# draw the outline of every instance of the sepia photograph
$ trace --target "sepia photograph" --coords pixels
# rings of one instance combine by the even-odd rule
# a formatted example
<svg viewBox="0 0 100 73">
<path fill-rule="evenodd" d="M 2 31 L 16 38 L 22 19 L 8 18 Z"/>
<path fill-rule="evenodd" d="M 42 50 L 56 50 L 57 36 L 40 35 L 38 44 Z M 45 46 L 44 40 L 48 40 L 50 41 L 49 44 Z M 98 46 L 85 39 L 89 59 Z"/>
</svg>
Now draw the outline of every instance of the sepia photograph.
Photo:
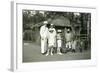
<svg viewBox="0 0 100 73">
<path fill-rule="evenodd" d="M 32 2 L 27 1 L 29 2 L 24 1 L 26 2 L 12 2 L 11 5 L 11 16 L 12 14 L 11 19 L 11 40 L 12 38 L 11 45 L 11 70 L 16 71 L 23 71 L 44 70 L 44 71 L 47 69 L 59 69 L 64 68 L 66 69 L 70 67 L 80 67 L 96 66 L 97 64 L 97 49 L 98 47 L 96 45 L 96 37 L 95 33 L 99 33 L 96 31 L 97 22 L 96 24 L 97 17 L 96 8 L 94 7 L 77 6 L 73 6 L 73 2 L 72 5 L 72 6 L 65 4 L 66 5 L 57 4 L 59 5 L 51 4 L 39 4 Z"/>
<path fill-rule="evenodd" d="M 38 10 L 34 10 L 24 9 L 22 11 L 22 40 L 23 44 L 22 49 L 22 61 L 23 63 L 38 62 L 58 61 L 65 61 L 82 60 L 90 60 L 91 58 L 91 13 L 85 12 L 72 12 L 54 11 Z"/>
</svg>

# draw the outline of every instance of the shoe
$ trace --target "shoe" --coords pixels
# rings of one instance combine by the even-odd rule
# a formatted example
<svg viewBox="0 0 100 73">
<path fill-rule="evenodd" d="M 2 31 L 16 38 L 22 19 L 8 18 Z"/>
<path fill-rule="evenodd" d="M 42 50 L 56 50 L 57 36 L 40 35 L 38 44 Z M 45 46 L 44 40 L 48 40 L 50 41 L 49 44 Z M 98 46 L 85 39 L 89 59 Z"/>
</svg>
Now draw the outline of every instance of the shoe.
<svg viewBox="0 0 100 73">
<path fill-rule="evenodd" d="M 80 47 L 80 51 L 82 54 L 82 49 Z"/>
<path fill-rule="evenodd" d="M 40 53 L 43 55 L 44 55 L 48 52 L 43 52 L 45 53 Z"/>
<path fill-rule="evenodd" d="M 73 53 L 77 52 L 73 49 L 72 52 Z"/>
<path fill-rule="evenodd" d="M 50 54 L 48 53 L 45 55 L 48 56 Z"/>
<path fill-rule="evenodd" d="M 59 53 L 56 54 L 62 55 L 63 54 L 59 52 Z"/>
<path fill-rule="evenodd" d="M 53 53 L 50 54 L 53 55 Z"/>
<path fill-rule="evenodd" d="M 45 55 L 45 53 L 40 53 L 43 55 Z"/>
</svg>

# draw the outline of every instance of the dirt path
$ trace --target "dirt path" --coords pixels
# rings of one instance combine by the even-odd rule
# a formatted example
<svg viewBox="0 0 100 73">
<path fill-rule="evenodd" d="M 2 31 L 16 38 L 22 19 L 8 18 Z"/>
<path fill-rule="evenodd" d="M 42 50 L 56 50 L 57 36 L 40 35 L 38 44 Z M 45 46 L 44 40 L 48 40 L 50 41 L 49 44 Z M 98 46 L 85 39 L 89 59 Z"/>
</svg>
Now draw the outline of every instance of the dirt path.
<svg viewBox="0 0 100 73">
<path fill-rule="evenodd" d="M 48 61 L 58 61 L 71 60 L 79 60 L 90 59 L 91 57 L 91 55 L 90 50 L 85 51 L 81 53 L 79 52 L 74 53 L 70 52 L 67 53 L 62 55 L 55 54 L 52 56 L 49 55 L 49 56 L 42 55 L 40 52 L 40 46 L 34 43 L 24 43 L 23 50 L 23 62 L 35 62 Z"/>
</svg>

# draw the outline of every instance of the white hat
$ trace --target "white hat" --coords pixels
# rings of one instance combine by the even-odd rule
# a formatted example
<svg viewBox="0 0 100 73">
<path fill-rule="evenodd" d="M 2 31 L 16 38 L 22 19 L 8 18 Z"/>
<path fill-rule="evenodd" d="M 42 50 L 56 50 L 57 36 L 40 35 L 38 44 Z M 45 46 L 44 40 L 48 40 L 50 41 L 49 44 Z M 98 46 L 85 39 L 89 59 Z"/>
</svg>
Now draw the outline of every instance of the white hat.
<svg viewBox="0 0 100 73">
<path fill-rule="evenodd" d="M 49 22 L 45 21 L 42 23 L 46 24 Z"/>
<path fill-rule="evenodd" d="M 48 30 L 53 32 L 55 30 L 50 28 L 50 29 Z"/>
<path fill-rule="evenodd" d="M 61 30 L 57 30 L 57 32 L 61 32 Z"/>
<path fill-rule="evenodd" d="M 52 27 L 54 24 L 51 24 Z"/>
</svg>

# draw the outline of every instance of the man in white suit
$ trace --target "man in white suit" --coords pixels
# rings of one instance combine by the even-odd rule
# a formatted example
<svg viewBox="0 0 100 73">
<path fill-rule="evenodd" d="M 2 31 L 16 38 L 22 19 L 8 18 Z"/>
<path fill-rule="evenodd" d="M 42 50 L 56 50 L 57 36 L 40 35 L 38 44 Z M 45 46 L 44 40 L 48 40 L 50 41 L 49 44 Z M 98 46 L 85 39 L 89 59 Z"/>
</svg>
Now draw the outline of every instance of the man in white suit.
<svg viewBox="0 0 100 73">
<path fill-rule="evenodd" d="M 44 25 L 42 26 L 41 26 L 40 30 L 41 42 L 41 53 L 44 54 L 46 53 L 47 49 L 47 42 L 48 30 L 47 26 L 48 22 L 46 21 L 44 21 Z"/>
</svg>

